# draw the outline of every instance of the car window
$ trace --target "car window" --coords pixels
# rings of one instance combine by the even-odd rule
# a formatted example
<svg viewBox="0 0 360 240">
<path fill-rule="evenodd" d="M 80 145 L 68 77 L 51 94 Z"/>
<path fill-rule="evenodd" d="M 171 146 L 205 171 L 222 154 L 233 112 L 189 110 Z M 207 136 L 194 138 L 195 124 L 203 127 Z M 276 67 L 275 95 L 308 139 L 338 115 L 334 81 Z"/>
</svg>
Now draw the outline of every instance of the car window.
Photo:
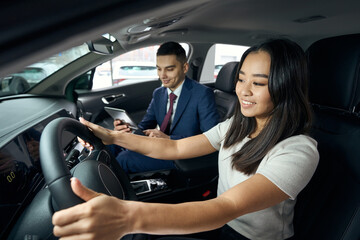
<svg viewBox="0 0 360 240">
<path fill-rule="evenodd" d="M 89 52 L 88 46 L 84 44 L 65 51 L 61 52 L 39 62 L 26 67 L 22 70 L 18 72 L 9 75 L 0 79 L 0 97 L 25 93 L 31 88 L 39 83 L 63 67 Z"/>
<path fill-rule="evenodd" d="M 246 46 L 235 45 L 223 44 L 214 44 L 209 50 L 205 59 L 204 64 L 200 78 L 200 83 L 211 83 L 215 81 L 220 70 L 226 62 L 236 61 L 240 61 L 242 54 L 250 47 Z"/>
<path fill-rule="evenodd" d="M 98 66 L 95 71 L 93 82 L 93 89 L 105 88 L 113 86 L 133 84 L 134 83 L 151 80 L 158 79 L 156 64 L 156 53 L 159 45 L 152 46 L 143 48 L 128 52 Z M 185 43 L 181 43 L 186 52 L 187 56 L 189 52 L 189 45 Z"/>
</svg>

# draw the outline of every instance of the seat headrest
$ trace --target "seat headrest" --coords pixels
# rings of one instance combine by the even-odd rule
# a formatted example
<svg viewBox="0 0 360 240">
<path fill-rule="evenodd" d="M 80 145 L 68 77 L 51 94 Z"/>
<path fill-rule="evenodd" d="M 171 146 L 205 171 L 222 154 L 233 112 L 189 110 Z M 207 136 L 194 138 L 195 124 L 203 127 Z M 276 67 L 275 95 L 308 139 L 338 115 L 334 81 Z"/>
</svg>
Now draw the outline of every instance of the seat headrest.
<svg viewBox="0 0 360 240">
<path fill-rule="evenodd" d="M 224 65 L 220 70 L 216 79 L 215 86 L 215 88 L 225 92 L 232 93 L 234 92 L 235 88 L 235 79 L 238 66 L 239 62 L 235 61 L 231 62 L 229 62 Z"/>
<path fill-rule="evenodd" d="M 360 67 L 360 34 L 328 38 L 320 40 L 312 44 L 307 51 L 307 55 L 309 64 L 309 97 L 311 103 L 328 107 L 352 112 L 359 107 L 360 99 Z"/>
</svg>

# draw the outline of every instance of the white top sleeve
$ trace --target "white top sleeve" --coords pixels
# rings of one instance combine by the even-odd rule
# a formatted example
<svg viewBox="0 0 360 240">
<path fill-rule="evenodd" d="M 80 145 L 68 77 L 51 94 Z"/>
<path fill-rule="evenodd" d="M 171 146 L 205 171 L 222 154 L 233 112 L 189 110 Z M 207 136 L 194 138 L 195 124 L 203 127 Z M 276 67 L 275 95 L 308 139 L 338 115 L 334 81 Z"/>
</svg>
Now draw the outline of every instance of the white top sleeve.
<svg viewBox="0 0 360 240">
<path fill-rule="evenodd" d="M 230 118 L 218 124 L 204 133 L 204 134 L 208 139 L 211 144 L 215 149 L 219 151 L 222 145 L 226 135 L 227 131 L 229 128 L 232 121 L 232 118 Z"/>
<path fill-rule="evenodd" d="M 314 173 L 318 163 L 319 155 L 317 149 L 317 144 L 315 140 L 305 135 L 296 135 L 279 142 L 263 159 L 258 168 L 257 172 L 263 175 L 267 178 L 293 199 L 295 199 L 301 190 L 307 185 Z"/>
</svg>

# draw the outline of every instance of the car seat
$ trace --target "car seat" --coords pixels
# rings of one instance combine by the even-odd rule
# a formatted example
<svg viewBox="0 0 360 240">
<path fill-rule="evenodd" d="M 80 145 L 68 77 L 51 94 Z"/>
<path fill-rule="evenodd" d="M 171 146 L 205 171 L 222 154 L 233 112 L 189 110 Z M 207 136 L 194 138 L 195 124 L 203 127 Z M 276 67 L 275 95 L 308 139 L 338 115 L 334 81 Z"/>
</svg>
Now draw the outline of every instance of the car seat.
<svg viewBox="0 0 360 240">
<path fill-rule="evenodd" d="M 299 194 L 297 203 L 295 207 L 294 226 L 295 234 L 294 239 L 299 239 L 356 240 L 360 239 L 360 121 L 359 117 L 360 95 L 360 34 L 329 38 L 318 41 L 311 45 L 307 51 L 309 66 L 309 98 L 313 107 L 314 115 L 313 125 L 311 134 L 313 138 L 317 140 L 320 159 L 318 167 L 312 179 L 305 189 Z"/>
<path fill-rule="evenodd" d="M 215 83 L 215 87 L 214 91 L 216 104 L 218 112 L 220 116 L 220 122 L 221 122 L 232 116 L 234 112 L 237 100 L 237 97 L 235 93 L 235 79 L 238 66 L 239 62 L 228 62 L 220 70 Z M 200 177 L 217 175 L 218 169 L 217 167 L 218 163 L 218 153 L 217 152 L 201 157 L 183 160 L 174 160 L 175 164 L 180 171 L 187 176 L 196 176 Z"/>
<path fill-rule="evenodd" d="M 216 79 L 215 86 L 214 94 L 218 112 L 220 116 L 220 122 L 221 122 L 232 116 L 234 112 L 237 100 L 237 97 L 235 93 L 235 80 L 238 66 L 239 62 L 233 61 L 235 62 L 229 62 L 224 65 L 220 70 L 218 75 Z"/>
</svg>

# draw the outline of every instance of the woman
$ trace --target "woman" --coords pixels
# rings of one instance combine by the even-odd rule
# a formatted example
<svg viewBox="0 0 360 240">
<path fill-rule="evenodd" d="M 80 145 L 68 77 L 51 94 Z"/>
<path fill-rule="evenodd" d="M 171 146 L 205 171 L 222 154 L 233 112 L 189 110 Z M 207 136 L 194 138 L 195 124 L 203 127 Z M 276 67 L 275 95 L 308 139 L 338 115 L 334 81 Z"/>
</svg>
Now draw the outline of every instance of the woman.
<svg viewBox="0 0 360 240">
<path fill-rule="evenodd" d="M 175 141 L 166 139 L 150 138 L 105 129 L 81 119 L 81 122 L 91 129 L 106 144 L 116 144 L 131 150 L 136 151 L 154 158 L 169 159 L 186 159 L 208 154 L 219 149 L 219 174 L 218 197 L 207 201 L 176 204 L 161 204 L 125 201 L 96 193 L 83 187 L 78 180 L 73 179 L 71 184 L 74 192 L 87 202 L 71 208 L 55 213 L 53 219 L 55 236 L 72 236 L 76 239 L 94 238 L 117 239 L 129 233 L 172 234 L 185 234 L 215 229 L 225 225 L 224 234 L 235 232 L 236 239 L 286 239 L 293 235 L 292 221 L 296 196 L 307 184 L 315 171 L 319 158 L 315 141 L 306 134 L 311 122 L 311 116 L 306 96 L 307 69 L 304 53 L 298 45 L 286 39 L 268 41 L 250 48 L 244 53 L 240 62 L 236 81 L 236 92 L 239 102 L 233 117 L 219 124 L 203 134 Z"/>
</svg>

